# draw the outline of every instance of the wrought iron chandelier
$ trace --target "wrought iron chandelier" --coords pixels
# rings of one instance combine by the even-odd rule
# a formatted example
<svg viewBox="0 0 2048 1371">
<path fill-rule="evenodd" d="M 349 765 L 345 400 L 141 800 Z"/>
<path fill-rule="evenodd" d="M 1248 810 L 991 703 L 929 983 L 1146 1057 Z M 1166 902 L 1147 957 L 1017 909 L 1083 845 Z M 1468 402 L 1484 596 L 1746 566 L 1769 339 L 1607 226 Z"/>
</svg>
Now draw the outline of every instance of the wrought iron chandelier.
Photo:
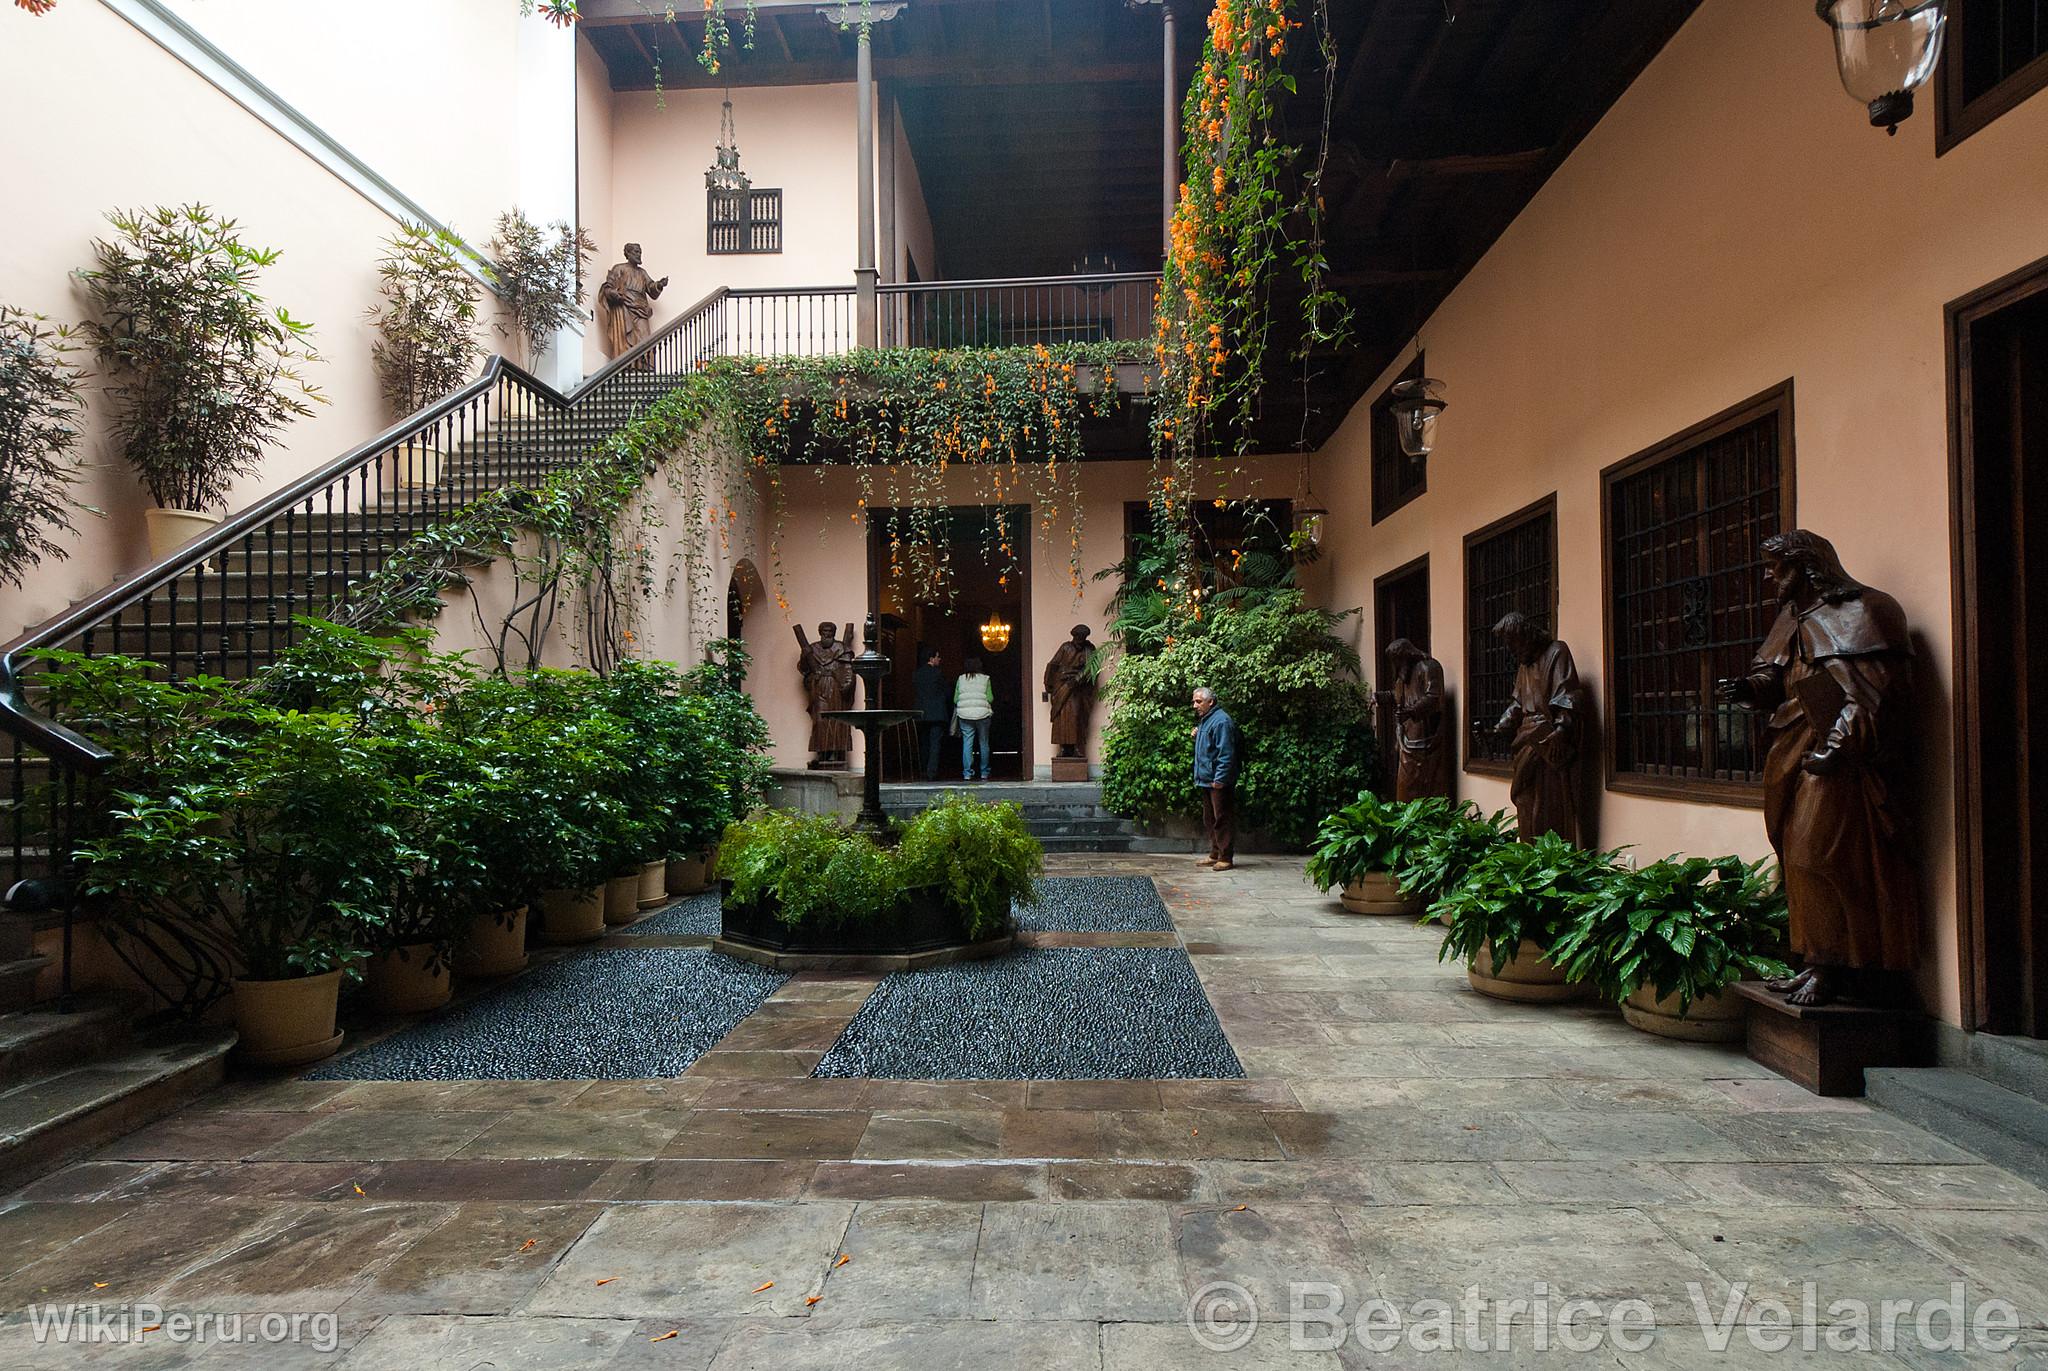
<svg viewBox="0 0 2048 1371">
<path fill-rule="evenodd" d="M 998 653 L 1006 649 L 1011 639 L 1012 629 L 1010 624 L 1004 620 L 999 611 L 991 611 L 989 618 L 979 626 L 979 635 L 984 649 L 992 653 Z"/>
<path fill-rule="evenodd" d="M 737 145 L 732 103 L 728 95 L 722 103 L 720 140 L 715 151 L 714 163 L 705 171 L 705 182 L 709 190 L 740 195 L 750 189 L 750 178 L 740 169 L 740 152 Z"/>
</svg>

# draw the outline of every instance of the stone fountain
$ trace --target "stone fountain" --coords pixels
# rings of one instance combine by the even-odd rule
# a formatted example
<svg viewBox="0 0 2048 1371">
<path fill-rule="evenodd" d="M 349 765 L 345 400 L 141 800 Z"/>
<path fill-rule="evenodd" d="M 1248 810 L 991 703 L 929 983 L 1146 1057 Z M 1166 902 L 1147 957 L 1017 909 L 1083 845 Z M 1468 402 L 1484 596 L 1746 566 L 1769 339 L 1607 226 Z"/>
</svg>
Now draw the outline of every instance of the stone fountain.
<svg viewBox="0 0 2048 1371">
<path fill-rule="evenodd" d="M 880 680 L 890 669 L 891 659 L 879 652 L 877 619 L 871 612 L 863 624 L 863 649 L 850 666 L 864 684 L 865 709 L 825 711 L 823 717 L 848 723 L 861 733 L 864 741 L 863 804 L 853 826 L 882 840 L 890 833 L 889 821 L 881 805 L 879 735 L 884 729 L 919 717 L 917 710 L 880 709 Z"/>
</svg>

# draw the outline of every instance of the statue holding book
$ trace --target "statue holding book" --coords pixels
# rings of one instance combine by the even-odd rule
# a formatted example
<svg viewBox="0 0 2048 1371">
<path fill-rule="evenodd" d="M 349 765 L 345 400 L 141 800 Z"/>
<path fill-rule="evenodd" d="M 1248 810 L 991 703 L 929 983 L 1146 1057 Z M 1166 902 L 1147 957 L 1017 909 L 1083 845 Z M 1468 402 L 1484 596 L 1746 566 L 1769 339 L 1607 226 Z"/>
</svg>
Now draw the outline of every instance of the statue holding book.
<svg viewBox="0 0 2048 1371">
<path fill-rule="evenodd" d="M 1797 1005 L 1826 1005 L 1848 991 L 1872 992 L 1872 973 L 1908 971 L 1917 961 L 1919 924 L 1918 884 L 1900 766 L 1907 727 L 1913 656 L 1905 614 L 1892 596 L 1851 579 L 1828 540 L 1807 530 L 1791 530 L 1763 542 L 1766 570 L 1782 608 L 1746 675 L 1718 683 L 1718 698 L 1769 714 L 1764 782 L 1766 830 L 1782 869 L 1789 906 L 1792 952 L 1805 966 L 1796 976 L 1769 985 Z"/>
</svg>

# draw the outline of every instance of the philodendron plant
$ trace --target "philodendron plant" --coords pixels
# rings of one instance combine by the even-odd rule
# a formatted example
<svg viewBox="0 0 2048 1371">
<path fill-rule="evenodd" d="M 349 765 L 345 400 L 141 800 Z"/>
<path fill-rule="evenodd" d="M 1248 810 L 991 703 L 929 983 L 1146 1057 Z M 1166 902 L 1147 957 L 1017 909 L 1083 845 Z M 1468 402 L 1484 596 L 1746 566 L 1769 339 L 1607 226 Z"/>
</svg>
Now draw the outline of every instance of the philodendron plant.
<svg viewBox="0 0 2048 1371">
<path fill-rule="evenodd" d="M 1447 925 L 1439 960 L 1474 964 L 1482 948 L 1491 947 L 1492 975 L 1499 976 L 1525 941 L 1548 950 L 1571 928 L 1583 901 L 1617 876 L 1616 852 L 1583 850 L 1555 834 L 1545 834 L 1528 842 L 1505 842 L 1490 848 L 1455 887 L 1440 895 L 1429 911 Z"/>
<path fill-rule="evenodd" d="M 1789 935 L 1786 897 L 1776 869 L 1765 860 L 1747 864 L 1737 856 L 1670 858 L 1633 869 L 1620 868 L 1574 902 L 1574 921 L 1551 946 L 1552 959 L 1571 979 L 1591 982 L 1609 1000 L 1620 1001 L 1646 987 L 1658 998 L 1677 997 L 1682 1017 L 1697 1000 L 1716 995 L 1737 981 L 1785 976 L 1791 971 L 1782 959 Z"/>
<path fill-rule="evenodd" d="M 1308 876 L 1323 891 L 1350 885 L 1371 873 L 1395 873 L 1419 859 L 1438 834 L 1457 823 L 1477 820 L 1477 810 L 1435 796 L 1406 802 L 1386 800 L 1364 791 L 1354 802 L 1330 814 L 1321 824 L 1306 867 Z"/>
</svg>

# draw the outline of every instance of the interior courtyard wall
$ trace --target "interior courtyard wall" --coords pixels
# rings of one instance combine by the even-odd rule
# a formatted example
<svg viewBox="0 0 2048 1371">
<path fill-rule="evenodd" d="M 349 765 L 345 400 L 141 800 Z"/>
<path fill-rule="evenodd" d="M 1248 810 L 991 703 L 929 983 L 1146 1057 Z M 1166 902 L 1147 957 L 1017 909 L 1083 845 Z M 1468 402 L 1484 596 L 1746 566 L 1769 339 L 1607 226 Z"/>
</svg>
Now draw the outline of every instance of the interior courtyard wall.
<svg viewBox="0 0 2048 1371">
<path fill-rule="evenodd" d="M 2048 253 L 2048 96 L 2037 96 L 1937 159 L 1931 90 L 1894 139 L 1871 127 L 1838 85 L 1828 32 L 1808 7 L 1774 0 L 1719 0 L 1700 9 L 1420 332 L 1429 373 L 1446 381 L 1449 402 L 1424 494 L 1375 527 L 1370 521 L 1369 408 L 1361 403 L 1318 457 L 1317 485 L 1332 509 L 1336 599 L 1370 605 L 1374 578 L 1428 554 L 1434 644 L 1456 694 L 1464 681 L 1463 536 L 1555 491 L 1560 631 L 1605 711 L 1600 471 L 1790 378 L 1794 384 L 1795 520 L 1833 539 L 1851 575 L 1898 597 L 1920 643 L 1916 708 L 1926 931 L 1920 990 L 1930 1011 L 1959 1020 L 1950 734 L 1953 679 L 1944 304 Z M 1598 841 L 1632 844 L 1638 856 L 1768 852 L 1758 809 L 1604 793 Z M 1489 809 L 1508 803 L 1504 782 L 1461 773 L 1460 791 Z M 1381 394 L 1407 358 L 1368 392 Z M 1374 642 L 1369 614 L 1359 642 Z"/>
</svg>

